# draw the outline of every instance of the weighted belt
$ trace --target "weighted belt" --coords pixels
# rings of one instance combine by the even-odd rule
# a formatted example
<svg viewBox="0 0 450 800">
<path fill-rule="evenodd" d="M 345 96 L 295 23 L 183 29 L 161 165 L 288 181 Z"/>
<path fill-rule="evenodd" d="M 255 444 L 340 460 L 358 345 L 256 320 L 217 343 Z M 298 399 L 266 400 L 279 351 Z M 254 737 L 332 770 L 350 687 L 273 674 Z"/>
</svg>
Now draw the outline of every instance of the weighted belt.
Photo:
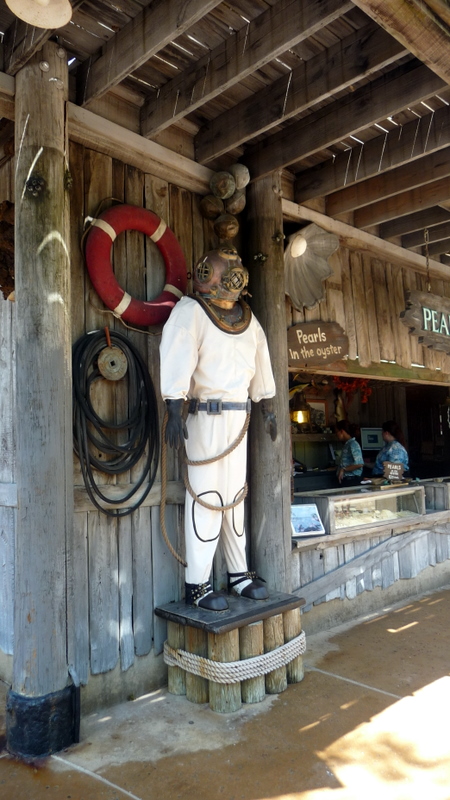
<svg viewBox="0 0 450 800">
<path fill-rule="evenodd" d="M 201 403 L 198 399 L 190 399 L 188 411 L 192 414 L 196 414 L 200 411 L 205 411 L 211 415 L 220 415 L 222 411 L 231 410 L 243 410 L 250 414 L 251 408 L 251 401 L 249 397 L 246 402 L 229 402 L 218 399 L 211 399 Z"/>
</svg>

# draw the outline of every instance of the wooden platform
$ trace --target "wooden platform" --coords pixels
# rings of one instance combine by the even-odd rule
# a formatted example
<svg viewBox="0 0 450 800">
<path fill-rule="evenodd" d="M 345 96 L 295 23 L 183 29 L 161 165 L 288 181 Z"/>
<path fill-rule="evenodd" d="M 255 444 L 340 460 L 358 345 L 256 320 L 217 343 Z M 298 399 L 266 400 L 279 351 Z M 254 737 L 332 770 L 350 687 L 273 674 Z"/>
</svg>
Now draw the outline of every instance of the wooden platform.
<svg viewBox="0 0 450 800">
<path fill-rule="evenodd" d="M 226 595 L 229 606 L 228 610 L 217 612 L 211 611 L 188 605 L 184 602 L 171 603 L 155 608 L 155 614 L 167 620 L 178 624 L 201 629 L 209 633 L 221 634 L 250 624 L 300 607 L 305 604 L 304 599 L 291 594 L 277 593 L 265 600 L 254 600 Z"/>
</svg>

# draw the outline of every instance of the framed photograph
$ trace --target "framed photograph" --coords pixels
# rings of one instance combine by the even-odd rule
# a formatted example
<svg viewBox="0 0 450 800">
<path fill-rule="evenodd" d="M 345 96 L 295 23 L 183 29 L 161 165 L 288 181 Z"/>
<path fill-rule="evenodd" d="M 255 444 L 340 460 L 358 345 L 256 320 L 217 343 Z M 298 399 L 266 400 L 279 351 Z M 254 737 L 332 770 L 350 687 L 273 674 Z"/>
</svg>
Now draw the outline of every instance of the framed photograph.
<svg viewBox="0 0 450 800">
<path fill-rule="evenodd" d="M 321 521 L 316 504 L 301 504 L 299 505 L 291 505 L 291 519 L 292 537 L 298 538 L 299 537 L 319 536 L 325 534 L 325 530 Z"/>
<path fill-rule="evenodd" d="M 382 428 L 361 428 L 360 432 L 361 434 L 361 446 L 362 450 L 375 450 L 379 451 L 383 447 L 384 443 L 382 436 Z"/>
<path fill-rule="evenodd" d="M 316 426 L 320 428 L 324 428 L 327 424 L 326 411 L 326 402 L 318 400 L 311 401 L 311 402 L 307 400 L 309 406 L 311 410 L 311 423 Z"/>
</svg>

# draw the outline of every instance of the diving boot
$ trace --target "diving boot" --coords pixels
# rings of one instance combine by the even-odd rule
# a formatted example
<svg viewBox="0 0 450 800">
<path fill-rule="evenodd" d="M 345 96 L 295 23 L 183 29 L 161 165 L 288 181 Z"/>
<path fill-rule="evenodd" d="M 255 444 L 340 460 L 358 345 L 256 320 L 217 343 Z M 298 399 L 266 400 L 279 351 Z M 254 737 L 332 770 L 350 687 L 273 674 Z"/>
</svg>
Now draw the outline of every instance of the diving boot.
<svg viewBox="0 0 450 800">
<path fill-rule="evenodd" d="M 185 583 L 185 601 L 187 605 L 194 605 L 205 610 L 218 611 L 222 611 L 229 608 L 226 598 L 223 594 L 213 591 L 211 584 L 209 582 L 201 584 L 195 584 Z"/>
<path fill-rule="evenodd" d="M 249 599 L 258 600 L 268 599 L 269 594 L 266 588 L 263 584 L 264 583 L 263 579 L 257 578 L 256 573 L 249 571 L 236 573 L 228 573 L 228 591 Z M 245 584 L 241 589 L 239 585 L 245 582 Z"/>
</svg>

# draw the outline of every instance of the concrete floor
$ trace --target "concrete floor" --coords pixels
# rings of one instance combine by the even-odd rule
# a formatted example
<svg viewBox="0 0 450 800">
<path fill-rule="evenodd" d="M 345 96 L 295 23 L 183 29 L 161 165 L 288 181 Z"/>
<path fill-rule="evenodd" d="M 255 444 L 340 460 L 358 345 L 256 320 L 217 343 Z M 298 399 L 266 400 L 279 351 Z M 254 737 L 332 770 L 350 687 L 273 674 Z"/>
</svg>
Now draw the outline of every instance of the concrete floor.
<svg viewBox="0 0 450 800">
<path fill-rule="evenodd" d="M 450 800 L 450 588 L 422 596 L 375 616 L 307 638 L 304 681 L 282 693 L 232 714 L 220 715 L 162 690 L 82 719 L 81 743 L 40 762 L 26 765 L 2 750 L 0 754 L 0 799 L 5 800 L 169 800 L 295 800 Z M 3 687 L 0 700 L 0 735 L 4 743 L 4 699 L 7 687 Z"/>
</svg>

